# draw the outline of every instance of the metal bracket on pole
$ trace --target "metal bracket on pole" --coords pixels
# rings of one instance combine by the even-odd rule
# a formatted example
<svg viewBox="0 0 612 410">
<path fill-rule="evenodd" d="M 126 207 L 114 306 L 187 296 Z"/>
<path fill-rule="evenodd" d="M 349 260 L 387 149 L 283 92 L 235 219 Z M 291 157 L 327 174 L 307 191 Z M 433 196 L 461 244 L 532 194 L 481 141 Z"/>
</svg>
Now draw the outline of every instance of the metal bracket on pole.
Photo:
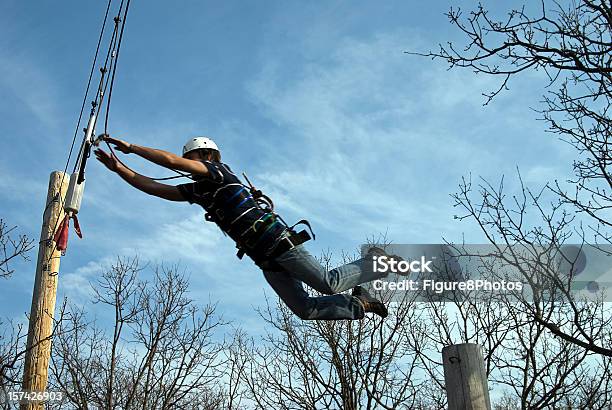
<svg viewBox="0 0 612 410">
<path fill-rule="evenodd" d="M 81 159 L 77 184 L 81 184 L 85 179 L 85 166 L 90 153 L 92 143 L 93 145 L 94 126 L 95 128 L 96 116 L 95 112 L 93 108 L 89 120 L 88 125 L 85 131 L 85 138 L 83 148 L 81 155 Z"/>
</svg>

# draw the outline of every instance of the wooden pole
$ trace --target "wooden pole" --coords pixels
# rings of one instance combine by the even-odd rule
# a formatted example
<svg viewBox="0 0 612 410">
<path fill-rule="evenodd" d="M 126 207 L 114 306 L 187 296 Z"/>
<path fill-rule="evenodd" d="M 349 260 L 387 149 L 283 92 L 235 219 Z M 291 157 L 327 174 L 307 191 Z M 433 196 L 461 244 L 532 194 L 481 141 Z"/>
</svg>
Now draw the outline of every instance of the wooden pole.
<svg viewBox="0 0 612 410">
<path fill-rule="evenodd" d="M 48 368 L 51 350 L 51 337 L 53 330 L 53 320 L 56 301 L 57 283 L 60 262 L 61 252 L 56 249 L 56 244 L 53 240 L 54 230 L 64 216 L 63 204 L 69 180 L 68 176 L 61 172 L 56 171 L 51 173 L 49 184 L 46 204 L 43 215 L 43 223 L 40 238 L 36 272 L 29 322 L 29 326 L 22 387 L 23 391 L 35 391 L 42 392 L 46 390 L 48 379 Z M 43 403 L 30 402 L 21 405 L 20 409 L 43 409 Z"/>
<path fill-rule="evenodd" d="M 447 346 L 442 349 L 444 374 L 449 410 L 491 410 L 486 373 L 484 367 L 484 362 L 481 345 L 469 343 L 455 345 Z"/>
</svg>

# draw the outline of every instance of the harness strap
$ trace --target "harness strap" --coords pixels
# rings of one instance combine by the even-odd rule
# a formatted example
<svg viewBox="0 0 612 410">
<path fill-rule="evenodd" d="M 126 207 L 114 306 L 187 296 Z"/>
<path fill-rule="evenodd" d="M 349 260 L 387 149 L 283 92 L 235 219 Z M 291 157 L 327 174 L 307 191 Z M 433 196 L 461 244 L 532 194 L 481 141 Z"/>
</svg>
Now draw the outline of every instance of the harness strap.
<svg viewBox="0 0 612 410">
<path fill-rule="evenodd" d="M 316 240 L 316 235 L 315 235 L 313 230 L 309 221 L 305 219 L 303 219 L 297 222 L 293 225 L 289 227 L 290 230 L 294 230 L 294 228 L 298 225 L 302 225 L 300 224 L 307 226 L 309 230 L 313 240 Z M 304 232 L 306 231 L 302 231 L 299 233 Z"/>
<path fill-rule="evenodd" d="M 274 210 L 274 204 L 272 200 L 260 190 L 255 187 L 251 182 L 245 172 L 241 173 L 249 185 L 249 191 L 255 201 L 261 205 L 263 204 L 265 209 L 272 211 Z"/>
<path fill-rule="evenodd" d="M 223 210 L 226 206 L 230 207 L 229 203 L 232 201 L 240 201 L 232 208 L 237 208 L 244 204 L 248 199 L 252 198 L 252 196 L 245 187 L 240 189 L 229 198 L 227 199 L 223 205 L 217 205 L 215 199 L 210 206 L 207 207 L 207 211 L 204 218 L 208 221 L 214 222 L 222 226 L 226 229 L 229 229 L 236 220 L 232 221 L 229 226 L 225 223 L 223 215 Z"/>
<path fill-rule="evenodd" d="M 273 227 L 279 223 L 274 214 L 269 213 L 255 222 L 252 226 L 245 231 L 241 236 L 242 237 L 246 235 L 247 237 L 236 244 L 239 251 L 237 255 L 240 260 L 246 252 L 246 248 L 256 248 L 261 242 L 266 235 Z M 247 235 L 250 231 L 253 236 Z"/>
<path fill-rule="evenodd" d="M 268 224 L 268 225 L 262 233 L 252 241 L 247 241 L 247 246 L 253 249 L 256 249 L 258 245 L 260 245 L 264 239 L 265 238 L 269 235 L 269 232 L 271 232 L 272 228 L 280 223 L 276 220 L 275 220 Z"/>
<path fill-rule="evenodd" d="M 295 247 L 304 243 L 311 239 L 310 235 L 305 229 L 297 233 L 291 231 L 289 235 L 280 240 L 268 256 L 264 258 L 254 260 L 257 265 L 263 270 L 276 271 L 281 271 L 283 270 L 282 266 L 275 261 L 276 258 Z"/>
<path fill-rule="evenodd" d="M 271 199 L 253 185 L 247 176 L 243 173 L 248 185 L 238 184 L 227 185 L 216 190 L 204 216 L 207 221 L 215 222 L 221 228 L 224 233 L 229 233 L 235 222 L 255 208 L 250 208 L 243 212 L 232 221 L 226 221 L 224 210 L 240 207 L 249 200 L 255 201 L 256 207 L 268 212 L 256 221 L 248 229 L 241 233 L 238 240 L 235 235 L 230 235 L 236 240 L 237 256 L 241 260 L 246 253 L 263 269 L 281 269 L 279 265 L 274 262 L 275 258 L 289 250 L 307 241 L 316 237 L 308 220 L 303 219 L 290 226 L 278 215 L 273 212 L 274 205 Z M 278 232 L 278 226 L 282 224 L 284 235 L 263 249 L 262 243 L 270 236 L 270 232 Z M 237 191 L 227 195 L 222 195 L 223 189 L 230 186 L 240 187 Z M 301 224 L 306 225 L 308 229 L 296 232 L 294 228 Z"/>
</svg>

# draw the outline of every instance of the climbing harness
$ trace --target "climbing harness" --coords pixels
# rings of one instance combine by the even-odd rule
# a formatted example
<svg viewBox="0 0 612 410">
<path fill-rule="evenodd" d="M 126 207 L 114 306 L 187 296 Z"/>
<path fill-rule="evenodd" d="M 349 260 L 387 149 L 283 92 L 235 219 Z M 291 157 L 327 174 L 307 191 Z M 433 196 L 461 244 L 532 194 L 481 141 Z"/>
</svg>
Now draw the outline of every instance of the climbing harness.
<svg viewBox="0 0 612 410">
<path fill-rule="evenodd" d="M 271 199 L 260 190 L 255 187 L 243 172 L 243 175 L 248 185 L 244 184 L 231 170 L 225 163 L 210 161 L 203 161 L 209 170 L 210 177 L 204 178 L 190 184 L 179 185 L 179 189 L 190 202 L 200 204 L 206 211 L 205 217 L 207 221 L 216 223 L 223 232 L 234 240 L 238 249 L 237 257 L 242 259 L 246 253 L 259 266 L 263 269 L 280 269 L 273 261 L 276 257 L 290 249 L 315 237 L 308 221 L 302 220 L 290 227 L 274 210 L 274 205 Z M 305 230 L 296 233 L 295 227 L 300 224 L 304 224 L 308 226 L 312 236 Z"/>
<path fill-rule="evenodd" d="M 287 235 L 283 235 L 278 242 L 274 245 L 269 253 L 258 264 L 261 268 L 272 270 L 277 270 L 278 266 L 274 261 L 274 259 L 289 250 L 311 239 L 315 240 L 316 237 L 308 220 L 302 219 L 289 227 L 282 217 L 274 212 L 274 205 L 271 199 L 260 190 L 255 187 L 244 172 L 242 173 L 249 186 L 249 191 L 255 201 L 260 207 L 268 212 L 264 217 L 256 221 L 252 226 L 255 231 L 257 223 L 265 223 L 268 219 L 278 218 L 286 228 Z M 247 251 L 243 248 L 239 248 L 237 256 L 241 259 Z M 294 228 L 299 225 L 306 225 L 310 233 L 304 229 L 298 232 Z M 261 232 L 262 227 L 258 228 Z"/>
</svg>

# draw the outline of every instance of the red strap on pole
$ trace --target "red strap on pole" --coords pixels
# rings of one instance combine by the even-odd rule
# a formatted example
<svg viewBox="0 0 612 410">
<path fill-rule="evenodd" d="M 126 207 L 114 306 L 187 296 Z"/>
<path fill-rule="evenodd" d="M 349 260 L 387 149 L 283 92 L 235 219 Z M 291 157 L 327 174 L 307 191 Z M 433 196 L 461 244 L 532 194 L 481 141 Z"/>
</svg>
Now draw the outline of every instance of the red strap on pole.
<svg viewBox="0 0 612 410">
<path fill-rule="evenodd" d="M 67 249 L 67 245 L 69 228 L 69 222 L 70 218 L 69 215 L 65 215 L 65 216 L 54 236 L 54 241 L 56 242 L 56 246 L 57 250 L 64 251 Z"/>
<path fill-rule="evenodd" d="M 72 218 L 74 222 L 74 229 L 78 237 L 82 239 L 83 238 L 82 233 L 79 222 L 77 216 L 78 215 L 72 215 Z"/>
<path fill-rule="evenodd" d="M 79 238 L 82 238 L 82 232 L 76 215 L 70 213 L 66 214 L 64 218 L 54 236 L 54 240 L 56 243 L 56 249 L 65 252 L 67 247 L 69 232 L 70 219 L 74 219 L 74 228 L 76 233 Z"/>
</svg>

